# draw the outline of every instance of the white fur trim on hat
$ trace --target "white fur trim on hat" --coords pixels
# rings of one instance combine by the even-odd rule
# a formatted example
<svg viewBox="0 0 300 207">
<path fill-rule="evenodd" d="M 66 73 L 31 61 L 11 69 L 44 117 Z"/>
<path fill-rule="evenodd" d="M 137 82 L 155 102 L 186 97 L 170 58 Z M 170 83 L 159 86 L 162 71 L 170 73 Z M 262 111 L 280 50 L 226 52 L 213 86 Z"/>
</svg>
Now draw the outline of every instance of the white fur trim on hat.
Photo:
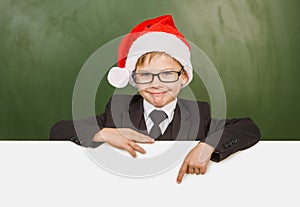
<svg viewBox="0 0 300 207">
<path fill-rule="evenodd" d="M 118 88 L 122 88 L 128 85 L 129 79 L 129 75 L 130 77 L 129 71 L 125 68 L 124 68 L 115 67 L 111 68 L 108 74 L 107 78 L 110 84 L 115 87 Z"/>
</svg>

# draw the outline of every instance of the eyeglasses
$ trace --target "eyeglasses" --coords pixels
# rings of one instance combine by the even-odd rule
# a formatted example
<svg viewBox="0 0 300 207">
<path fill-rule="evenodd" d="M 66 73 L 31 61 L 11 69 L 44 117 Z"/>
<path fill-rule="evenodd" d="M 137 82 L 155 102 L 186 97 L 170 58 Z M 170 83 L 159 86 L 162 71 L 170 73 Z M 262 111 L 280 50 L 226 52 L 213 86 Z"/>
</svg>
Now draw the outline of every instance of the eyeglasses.
<svg viewBox="0 0 300 207">
<path fill-rule="evenodd" d="M 154 76 L 158 76 L 158 77 L 161 82 L 168 83 L 176 82 L 179 78 L 179 76 L 183 73 L 184 69 L 182 68 L 179 72 L 177 71 L 165 71 L 158 73 L 155 74 L 147 72 L 139 72 L 141 73 L 134 72 L 132 73 L 132 77 L 136 84 L 145 84 L 150 83 L 154 80 Z"/>
</svg>

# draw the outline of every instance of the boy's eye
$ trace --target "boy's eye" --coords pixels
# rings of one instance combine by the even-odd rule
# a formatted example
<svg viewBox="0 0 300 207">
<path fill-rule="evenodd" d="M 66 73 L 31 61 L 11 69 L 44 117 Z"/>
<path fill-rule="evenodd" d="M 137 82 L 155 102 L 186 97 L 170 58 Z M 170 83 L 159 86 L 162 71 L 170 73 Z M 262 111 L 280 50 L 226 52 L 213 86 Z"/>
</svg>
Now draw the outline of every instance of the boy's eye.
<svg viewBox="0 0 300 207">
<path fill-rule="evenodd" d="M 172 75 L 172 72 L 170 71 L 167 71 L 160 73 L 164 76 L 168 76 Z"/>
<path fill-rule="evenodd" d="M 140 73 L 140 76 L 143 77 L 147 77 L 151 76 L 151 73 Z"/>
</svg>

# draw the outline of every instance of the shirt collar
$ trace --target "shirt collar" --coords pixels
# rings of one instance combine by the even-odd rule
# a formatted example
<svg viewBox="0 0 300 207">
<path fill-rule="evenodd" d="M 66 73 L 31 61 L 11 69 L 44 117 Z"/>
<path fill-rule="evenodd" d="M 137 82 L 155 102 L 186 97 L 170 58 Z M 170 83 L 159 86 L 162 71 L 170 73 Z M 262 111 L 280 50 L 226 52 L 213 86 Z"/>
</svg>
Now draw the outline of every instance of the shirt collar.
<svg viewBox="0 0 300 207">
<path fill-rule="evenodd" d="M 168 118 L 170 118 L 172 114 L 173 111 L 175 110 L 177 102 L 177 98 L 175 98 L 175 99 L 166 105 L 160 108 L 157 108 L 150 103 L 144 99 L 143 98 L 143 102 L 144 112 L 146 116 L 146 120 L 148 118 L 150 113 L 154 110 L 156 109 L 157 110 L 162 110 L 167 114 Z"/>
</svg>

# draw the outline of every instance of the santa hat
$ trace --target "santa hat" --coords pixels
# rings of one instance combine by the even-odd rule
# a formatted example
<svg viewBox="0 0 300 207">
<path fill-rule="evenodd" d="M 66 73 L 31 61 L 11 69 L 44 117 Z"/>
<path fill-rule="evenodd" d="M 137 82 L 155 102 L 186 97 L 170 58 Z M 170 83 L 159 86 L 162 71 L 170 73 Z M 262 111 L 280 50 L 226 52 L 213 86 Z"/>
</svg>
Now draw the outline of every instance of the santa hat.
<svg viewBox="0 0 300 207">
<path fill-rule="evenodd" d="M 144 21 L 133 28 L 129 34 L 124 37 L 120 44 L 118 52 L 118 67 L 111 68 L 107 77 L 110 84 L 117 88 L 124 88 L 129 82 L 132 86 L 137 87 L 131 76 L 132 72 L 135 70 L 138 59 L 143 55 L 150 52 L 163 52 L 174 58 L 182 65 L 188 76 L 188 82 L 181 87 L 184 87 L 191 82 L 193 75 L 193 71 L 190 59 L 190 46 L 182 34 L 177 29 L 171 15 L 166 15 Z"/>
</svg>

